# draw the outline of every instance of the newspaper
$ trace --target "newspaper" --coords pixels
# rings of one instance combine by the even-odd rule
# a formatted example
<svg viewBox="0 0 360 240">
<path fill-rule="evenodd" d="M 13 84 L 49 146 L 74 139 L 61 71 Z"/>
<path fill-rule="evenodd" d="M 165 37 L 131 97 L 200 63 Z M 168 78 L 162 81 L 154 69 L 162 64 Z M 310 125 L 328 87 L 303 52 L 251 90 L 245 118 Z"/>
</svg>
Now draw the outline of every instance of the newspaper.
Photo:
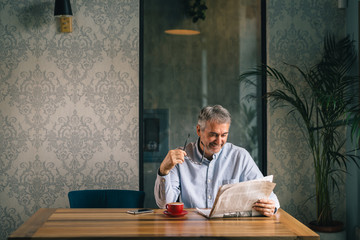
<svg viewBox="0 0 360 240">
<path fill-rule="evenodd" d="M 232 184 L 228 184 L 220 186 L 213 206 L 211 209 L 204 209 L 196 208 L 198 212 L 208 218 L 225 217 L 253 216 L 258 216 L 261 214 L 256 211 L 252 209 L 253 204 L 259 199 L 268 198 L 273 190 L 276 184 L 272 182 L 273 180 L 273 174 L 259 179 Z"/>
</svg>

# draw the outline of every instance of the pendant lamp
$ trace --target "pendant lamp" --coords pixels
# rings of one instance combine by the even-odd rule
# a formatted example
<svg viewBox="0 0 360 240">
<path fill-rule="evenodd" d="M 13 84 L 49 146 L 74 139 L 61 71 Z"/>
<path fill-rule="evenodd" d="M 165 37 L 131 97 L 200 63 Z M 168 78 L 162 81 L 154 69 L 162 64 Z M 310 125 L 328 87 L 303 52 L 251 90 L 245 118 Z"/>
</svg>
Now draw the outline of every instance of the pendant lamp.
<svg viewBox="0 0 360 240">
<path fill-rule="evenodd" d="M 196 35 L 200 34 L 200 31 L 198 27 L 198 24 L 193 22 L 192 19 L 186 11 L 186 7 L 184 3 L 186 1 L 182 0 L 173 0 L 169 1 L 166 1 L 169 3 L 164 3 L 164 5 L 163 5 L 165 9 L 166 15 L 165 33 L 173 35 Z"/>
<path fill-rule="evenodd" d="M 69 33 L 72 32 L 72 11 L 71 7 L 70 0 L 55 0 L 54 16 L 60 18 L 60 31 L 63 32 Z"/>
</svg>

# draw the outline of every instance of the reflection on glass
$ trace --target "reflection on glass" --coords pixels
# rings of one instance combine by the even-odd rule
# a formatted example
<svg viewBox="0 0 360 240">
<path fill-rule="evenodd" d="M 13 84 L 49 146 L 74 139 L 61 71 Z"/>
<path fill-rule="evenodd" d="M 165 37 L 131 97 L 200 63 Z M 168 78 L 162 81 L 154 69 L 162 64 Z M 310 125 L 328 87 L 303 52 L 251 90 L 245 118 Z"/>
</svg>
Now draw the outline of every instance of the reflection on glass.
<svg viewBox="0 0 360 240">
<path fill-rule="evenodd" d="M 144 177 L 146 197 L 145 203 L 147 207 L 156 207 L 153 197 L 153 187 L 158 167 L 169 149 L 181 148 L 188 134 L 191 133 L 190 139 L 197 139 L 196 128 L 197 116 L 201 108 L 207 105 L 221 104 L 231 112 L 232 120 L 228 142 L 246 148 L 258 164 L 261 157 L 262 122 L 261 115 L 262 108 L 261 101 L 261 88 L 245 89 L 238 81 L 239 73 L 261 64 L 261 47 L 260 0 L 207 0 L 206 20 L 200 20 L 196 23 L 201 34 L 190 36 L 181 36 L 165 34 L 164 31 L 170 22 L 176 22 L 175 16 L 177 11 L 182 11 L 180 6 L 183 0 L 144 0 L 144 23 L 143 90 L 144 108 L 149 110 L 164 109 L 168 110 L 168 138 L 166 142 L 169 148 L 155 161 L 148 160 L 144 164 Z M 248 95 L 255 96 L 258 101 L 248 101 Z M 254 79 L 254 83 L 258 83 L 261 79 Z M 162 142 L 161 134 L 157 142 Z M 161 144 L 157 147 L 161 148 Z"/>
</svg>

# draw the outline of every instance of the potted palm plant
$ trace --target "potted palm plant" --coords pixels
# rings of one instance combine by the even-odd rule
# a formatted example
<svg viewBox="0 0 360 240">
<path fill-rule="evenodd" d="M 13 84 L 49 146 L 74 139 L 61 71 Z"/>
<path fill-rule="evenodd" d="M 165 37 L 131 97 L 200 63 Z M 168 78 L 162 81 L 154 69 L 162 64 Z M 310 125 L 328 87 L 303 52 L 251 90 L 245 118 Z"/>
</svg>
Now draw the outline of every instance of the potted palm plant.
<svg viewBox="0 0 360 240">
<path fill-rule="evenodd" d="M 289 107 L 289 113 L 294 113 L 302 120 L 297 122 L 305 128 L 304 134 L 312 154 L 315 175 L 316 193 L 315 191 L 317 217 L 316 221 L 311 222 L 310 227 L 317 231 L 338 231 L 342 230 L 341 222 L 334 221 L 332 215 L 332 193 L 339 185 L 341 181 L 341 173 L 346 171 L 347 161 L 354 161 L 358 167 L 359 155 L 356 155 L 356 149 L 345 150 L 346 137 L 344 133 L 345 127 L 351 127 L 352 139 L 355 146 L 359 146 L 359 129 L 360 123 L 359 110 L 359 99 L 353 92 L 354 87 L 358 88 L 359 76 L 349 76 L 349 72 L 356 60 L 356 54 L 353 42 L 348 36 L 336 42 L 334 35 L 328 34 L 324 40 L 324 51 L 319 62 L 306 70 L 294 65 L 285 64 L 299 73 L 303 85 L 301 89 L 297 88 L 284 74 L 269 66 L 264 66 L 244 73 L 239 76 L 241 81 L 249 82 L 250 76 L 266 74 L 266 76 L 278 82 L 280 87 L 267 93 L 265 97 L 275 104 L 280 103 Z M 329 225 L 329 228 L 322 228 Z"/>
</svg>

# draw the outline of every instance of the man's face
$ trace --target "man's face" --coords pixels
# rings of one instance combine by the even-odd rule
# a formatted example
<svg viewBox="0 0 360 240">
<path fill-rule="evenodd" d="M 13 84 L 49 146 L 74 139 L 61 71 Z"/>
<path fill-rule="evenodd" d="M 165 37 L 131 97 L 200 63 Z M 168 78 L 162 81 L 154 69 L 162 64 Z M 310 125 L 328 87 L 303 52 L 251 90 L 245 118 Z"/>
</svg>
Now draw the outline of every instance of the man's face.
<svg viewBox="0 0 360 240">
<path fill-rule="evenodd" d="M 215 153 L 219 152 L 223 146 L 227 141 L 230 124 L 228 123 L 220 123 L 209 121 L 207 121 L 205 127 L 206 128 L 202 131 L 201 132 L 200 127 L 201 126 L 197 125 L 197 133 L 200 138 L 200 140 L 205 146 L 205 156 L 208 157 L 212 156 Z M 204 149 L 204 146 L 200 143 L 201 148 Z"/>
</svg>

